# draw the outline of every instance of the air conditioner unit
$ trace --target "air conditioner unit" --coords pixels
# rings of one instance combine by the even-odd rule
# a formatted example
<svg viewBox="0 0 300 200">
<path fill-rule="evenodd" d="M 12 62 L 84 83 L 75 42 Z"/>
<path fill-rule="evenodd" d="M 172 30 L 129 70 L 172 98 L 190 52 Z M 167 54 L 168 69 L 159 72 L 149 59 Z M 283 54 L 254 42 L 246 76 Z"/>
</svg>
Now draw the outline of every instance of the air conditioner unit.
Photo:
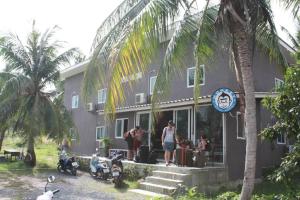
<svg viewBox="0 0 300 200">
<path fill-rule="evenodd" d="M 87 111 L 93 111 L 94 110 L 93 103 L 87 103 L 86 108 Z"/>
<path fill-rule="evenodd" d="M 146 98 L 145 93 L 139 93 L 135 95 L 135 103 L 138 104 L 146 103 Z"/>
</svg>

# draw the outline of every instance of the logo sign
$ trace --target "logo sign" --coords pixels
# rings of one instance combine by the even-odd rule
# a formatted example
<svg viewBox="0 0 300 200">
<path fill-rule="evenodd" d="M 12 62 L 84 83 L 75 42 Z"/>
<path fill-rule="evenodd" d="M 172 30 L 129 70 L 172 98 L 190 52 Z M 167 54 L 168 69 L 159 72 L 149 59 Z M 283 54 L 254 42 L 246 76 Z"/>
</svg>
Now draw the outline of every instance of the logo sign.
<svg viewBox="0 0 300 200">
<path fill-rule="evenodd" d="M 230 89 L 228 88 L 219 88 L 213 93 L 211 99 L 213 107 L 220 112 L 225 113 L 225 112 L 229 112 L 236 106 L 237 100 L 236 94 Z"/>
</svg>

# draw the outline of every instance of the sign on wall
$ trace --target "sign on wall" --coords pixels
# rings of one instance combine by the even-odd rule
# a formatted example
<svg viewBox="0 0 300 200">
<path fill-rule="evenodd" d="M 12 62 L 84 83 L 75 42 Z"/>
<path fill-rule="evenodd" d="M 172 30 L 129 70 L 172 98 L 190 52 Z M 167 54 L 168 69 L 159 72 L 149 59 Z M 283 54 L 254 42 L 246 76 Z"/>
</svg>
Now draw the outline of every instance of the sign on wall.
<svg viewBox="0 0 300 200">
<path fill-rule="evenodd" d="M 228 112 L 229 112 L 236 106 L 237 100 L 236 94 L 230 89 L 228 88 L 219 88 L 213 93 L 211 99 L 213 107 L 218 111 L 223 113 Z"/>
</svg>

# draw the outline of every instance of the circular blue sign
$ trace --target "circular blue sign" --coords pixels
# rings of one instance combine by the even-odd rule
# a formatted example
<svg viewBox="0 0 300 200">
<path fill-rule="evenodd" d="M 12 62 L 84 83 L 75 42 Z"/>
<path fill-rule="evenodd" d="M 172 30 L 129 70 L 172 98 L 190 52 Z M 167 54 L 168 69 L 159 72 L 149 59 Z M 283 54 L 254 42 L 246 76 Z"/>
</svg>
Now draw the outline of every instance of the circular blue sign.
<svg viewBox="0 0 300 200">
<path fill-rule="evenodd" d="M 236 94 L 230 89 L 228 88 L 219 88 L 213 93 L 211 99 L 213 107 L 220 112 L 225 113 L 225 112 L 229 112 L 236 106 L 237 100 Z"/>
</svg>

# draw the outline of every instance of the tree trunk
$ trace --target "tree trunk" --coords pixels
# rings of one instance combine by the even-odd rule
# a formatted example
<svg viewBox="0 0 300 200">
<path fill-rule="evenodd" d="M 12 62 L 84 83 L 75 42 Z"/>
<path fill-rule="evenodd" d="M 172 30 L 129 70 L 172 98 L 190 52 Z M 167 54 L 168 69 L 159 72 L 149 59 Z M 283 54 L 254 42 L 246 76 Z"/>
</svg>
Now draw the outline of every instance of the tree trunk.
<svg viewBox="0 0 300 200">
<path fill-rule="evenodd" d="M 32 167 L 34 167 L 36 164 L 36 156 L 34 148 L 34 137 L 31 135 L 30 135 L 28 140 L 27 155 L 25 157 L 25 163 Z"/>
<path fill-rule="evenodd" d="M 250 200 L 254 187 L 255 180 L 256 162 L 257 136 L 256 111 L 256 106 L 254 82 L 252 60 L 252 39 L 250 35 L 246 32 L 244 28 L 240 23 L 236 22 L 233 26 L 234 44 L 236 49 L 237 57 L 240 63 L 242 79 L 243 84 L 245 93 L 245 124 L 246 144 L 245 167 L 243 185 L 240 200 Z"/>
<path fill-rule="evenodd" d="M 0 133 L 1 131 L 0 136 L 0 152 L 2 150 L 2 146 L 3 142 L 5 136 L 6 128 L 2 128 L 1 130 L 0 128 Z"/>
</svg>

